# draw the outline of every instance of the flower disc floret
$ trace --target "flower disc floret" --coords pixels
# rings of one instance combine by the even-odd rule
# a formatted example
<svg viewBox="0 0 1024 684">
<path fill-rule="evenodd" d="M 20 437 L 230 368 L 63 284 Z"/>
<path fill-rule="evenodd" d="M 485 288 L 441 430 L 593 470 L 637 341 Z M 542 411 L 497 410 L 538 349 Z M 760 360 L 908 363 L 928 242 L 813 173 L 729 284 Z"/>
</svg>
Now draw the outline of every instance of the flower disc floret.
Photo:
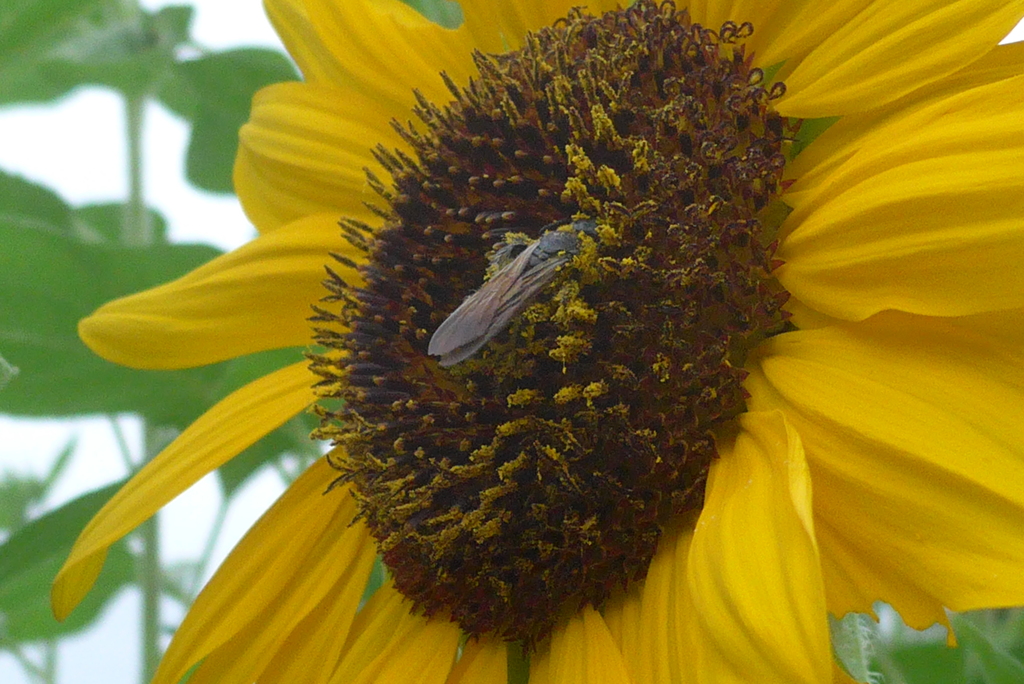
<svg viewBox="0 0 1024 684">
<path fill-rule="evenodd" d="M 377 149 L 376 156 L 392 176 L 391 183 L 369 177 L 385 204 L 381 231 L 350 220 L 341 224 L 348 240 L 366 253 L 365 286 L 355 290 L 334 276 L 328 282 L 331 294 L 317 311 L 318 341 L 329 348 L 312 366 L 323 378 L 322 435 L 337 443 L 331 460 L 353 491 L 398 589 L 427 615 L 447 615 L 471 634 L 494 633 L 531 644 L 546 636 L 560 617 L 585 605 L 600 606 L 614 591 L 644 577 L 667 520 L 700 508 L 717 435 L 744 408 L 743 365 L 748 350 L 786 325 L 780 308 L 787 296 L 772 277 L 776 202 L 791 125 L 770 107 L 784 88 L 768 83 L 741 46 L 753 27 L 729 23 L 714 32 L 693 23 L 671 3 L 638 2 L 629 9 L 594 17 L 577 10 L 555 25 L 528 36 L 523 49 L 499 55 L 476 54 L 479 76 L 463 89 L 449 82 L 453 101 L 440 106 L 419 97 L 419 125 L 397 126 L 410 151 Z M 593 222 L 552 279 L 502 332 L 465 361 L 444 369 L 427 352 L 429 337 L 463 300 L 495 274 L 494 256 L 514 244 L 527 244 L 577 221 Z"/>
</svg>

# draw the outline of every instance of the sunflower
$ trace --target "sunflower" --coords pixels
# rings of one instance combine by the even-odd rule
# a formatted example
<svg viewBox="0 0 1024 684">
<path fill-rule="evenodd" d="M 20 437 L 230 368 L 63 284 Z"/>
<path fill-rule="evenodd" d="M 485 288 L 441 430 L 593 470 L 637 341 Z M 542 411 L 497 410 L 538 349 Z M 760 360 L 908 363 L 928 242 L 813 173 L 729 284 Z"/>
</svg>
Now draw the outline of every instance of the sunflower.
<svg viewBox="0 0 1024 684">
<path fill-rule="evenodd" d="M 1024 604 L 1024 273 L 1018 265 L 1024 255 L 1024 45 L 996 45 L 1024 15 L 1024 2 L 639 2 L 624 10 L 608 2 L 464 0 L 459 28 L 441 28 L 396 0 L 267 0 L 268 13 L 306 79 L 261 90 L 241 134 L 235 188 L 260 237 L 171 284 L 109 303 L 81 323 L 82 340 L 105 359 L 140 368 L 187 368 L 273 348 L 306 347 L 308 356 L 244 387 L 214 406 L 129 482 L 85 529 L 53 586 L 55 611 L 65 616 L 91 587 L 109 546 L 190 485 L 290 418 L 313 405 L 334 448 L 305 472 L 249 532 L 202 592 L 169 646 L 155 681 L 173 683 L 198 664 L 189 682 L 505 682 L 571 682 L 844 681 L 832 662 L 827 619 L 887 601 L 915 628 L 947 623 L 945 611 Z M 366 582 L 379 555 L 390 579 L 364 602 Z"/>
</svg>

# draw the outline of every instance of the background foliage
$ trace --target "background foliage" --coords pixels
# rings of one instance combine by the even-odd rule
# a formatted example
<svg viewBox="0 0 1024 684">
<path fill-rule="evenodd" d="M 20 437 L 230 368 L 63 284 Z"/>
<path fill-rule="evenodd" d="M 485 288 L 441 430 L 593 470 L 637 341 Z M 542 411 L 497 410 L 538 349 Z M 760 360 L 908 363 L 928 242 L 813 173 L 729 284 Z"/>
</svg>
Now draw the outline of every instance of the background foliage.
<svg viewBox="0 0 1024 684">
<path fill-rule="evenodd" d="M 138 371 L 115 366 L 93 355 L 76 336 L 76 322 L 106 301 L 174 279 L 221 253 L 212 246 L 169 243 L 163 217 L 143 203 L 140 155 L 144 105 L 155 100 L 192 126 L 185 171 L 190 184 L 210 192 L 229 193 L 239 126 L 246 120 L 252 95 L 263 85 L 299 77 L 288 57 L 268 49 L 206 50 L 191 38 L 192 7 L 177 5 L 150 12 L 127 0 L 4 0 L 0 7 L 0 106 L 53 102 L 84 86 L 102 86 L 120 94 L 128 114 L 129 196 L 121 203 L 73 206 L 53 190 L 0 169 L 0 409 L 0 413 L 20 417 L 103 415 L 118 429 L 117 416 L 130 412 L 143 420 L 147 459 L 219 398 L 295 358 L 299 350 L 268 352 L 200 368 L 167 372 Z M 49 610 L 49 585 L 80 529 L 122 483 L 90 492 L 52 511 L 37 510 L 78 451 L 69 442 L 45 477 L 33 478 L 5 473 L 0 481 L 0 649 L 17 657 L 27 681 L 55 683 L 59 639 L 89 627 L 117 593 L 134 584 L 149 598 L 142 624 L 151 626 L 143 640 L 143 679 L 149 679 L 164 635 L 175 627 L 158 611 L 161 598 L 189 605 L 209 562 L 209 551 L 189 563 L 170 566 L 146 562 L 159 556 L 159 539 L 153 524 L 113 547 L 96 588 L 65 623 L 56 623 Z M 879 606 L 880 623 L 861 615 L 832 622 L 837 655 L 856 679 L 911 684 L 1024 683 L 1024 612 L 1007 610 L 951 616 L 959 647 L 948 648 L 945 629 L 913 632 L 888 607 Z M 308 439 L 309 420 L 301 416 L 275 431 L 217 472 L 225 506 L 252 474 L 271 463 L 285 472 L 284 456 L 312 460 L 319 451 Z M 462 18 L 457 4 L 446 0 L 408 0 L 426 16 L 446 26 L 457 26 Z M 145 462 L 133 462 L 122 438 L 123 457 L 134 471 Z"/>
</svg>

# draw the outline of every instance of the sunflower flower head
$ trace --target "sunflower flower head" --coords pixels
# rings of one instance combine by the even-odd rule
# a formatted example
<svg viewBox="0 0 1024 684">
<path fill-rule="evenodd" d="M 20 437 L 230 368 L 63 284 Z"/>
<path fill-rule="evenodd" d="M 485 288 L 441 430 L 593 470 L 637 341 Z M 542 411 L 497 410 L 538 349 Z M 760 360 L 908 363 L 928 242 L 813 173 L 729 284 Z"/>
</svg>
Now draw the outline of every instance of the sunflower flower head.
<svg viewBox="0 0 1024 684">
<path fill-rule="evenodd" d="M 106 304 L 79 326 L 83 341 L 108 360 L 151 369 L 196 366 L 271 349 L 309 350 L 311 303 L 316 353 L 242 387 L 213 406 L 129 482 L 87 526 L 54 584 L 54 607 L 63 616 L 86 594 L 112 544 L 194 482 L 312 404 L 333 447 L 296 480 L 225 561 L 179 627 L 154 682 L 247 682 L 591 683 L 849 682 L 833 663 L 828 619 L 888 602 L 914 629 L 949 623 L 946 612 L 1024 604 L 1024 423 L 1019 417 L 1024 398 L 1024 173 L 1024 45 L 997 44 L 1024 15 L 1024 0 L 684 2 L 589 0 L 589 10 L 569 9 L 577 0 L 462 0 L 463 24 L 444 29 L 398 0 L 266 0 L 267 10 L 305 79 L 261 90 L 241 134 L 234 183 L 260 237 L 168 285 Z M 391 578 L 364 600 L 376 556 Z"/>
<path fill-rule="evenodd" d="M 776 225 L 771 219 L 785 161 L 783 147 L 794 126 L 770 108 L 785 89 L 751 66 L 741 43 L 753 26 L 727 23 L 715 32 L 693 23 L 671 3 L 642 2 L 595 18 L 577 9 L 553 26 L 529 35 L 523 48 L 500 55 L 475 54 L 479 76 L 463 89 L 448 81 L 454 100 L 441 106 L 419 97 L 419 126 L 398 127 L 414 156 L 378 147 L 375 156 L 392 175 L 391 186 L 371 175 L 370 180 L 384 202 L 384 230 L 345 220 L 346 239 L 365 252 L 364 287 L 354 290 L 339 277 L 327 282 L 332 294 L 318 311 L 319 342 L 332 351 L 313 360 L 324 397 L 343 400 L 320 411 L 325 423 L 318 434 L 338 444 L 330 459 L 354 492 L 396 586 L 427 615 L 447 614 L 469 634 L 492 633 L 533 644 L 565 614 L 604 603 L 612 592 L 644 577 L 667 519 L 700 509 L 717 431 L 744 409 L 743 366 L 748 350 L 785 325 L 781 307 L 787 295 L 772 277 Z M 459 363 L 440 364 L 427 353 L 431 334 L 485 280 L 492 295 L 472 304 L 486 320 L 506 316 L 508 326 Z M 514 250 L 523 255 L 519 266 L 507 264 Z"/>
</svg>

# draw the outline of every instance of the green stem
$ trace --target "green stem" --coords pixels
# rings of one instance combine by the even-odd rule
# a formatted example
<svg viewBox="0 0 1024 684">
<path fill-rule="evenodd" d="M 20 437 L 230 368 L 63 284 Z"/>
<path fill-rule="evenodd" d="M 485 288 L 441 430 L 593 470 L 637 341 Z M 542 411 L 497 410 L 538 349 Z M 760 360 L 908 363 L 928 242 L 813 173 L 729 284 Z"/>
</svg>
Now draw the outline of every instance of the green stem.
<svg viewBox="0 0 1024 684">
<path fill-rule="evenodd" d="M 161 620 L 160 605 L 162 593 L 162 571 L 160 555 L 160 539 L 157 513 L 139 526 L 138 533 L 143 547 L 138 558 L 138 566 L 137 578 L 142 597 L 142 682 L 151 682 L 161 658 L 160 635 Z M 147 462 L 157 453 L 160 445 L 153 443 L 156 441 L 154 431 L 147 429 L 145 438 Z"/>
<path fill-rule="evenodd" d="M 161 659 L 160 635 L 161 621 L 160 607 L 162 592 L 162 575 L 158 513 L 140 525 L 137 532 L 142 548 L 137 561 L 137 580 L 142 596 L 142 682 L 151 682 Z M 125 94 L 126 137 L 128 156 L 128 192 L 121 235 L 121 243 L 130 246 L 144 247 L 154 242 L 153 230 L 144 197 L 143 158 L 143 140 L 147 94 L 143 92 Z M 141 465 L 149 461 L 159 450 L 157 431 L 144 422 L 144 451 Z M 127 446 L 116 422 L 112 421 L 124 455 L 128 456 Z"/>
<path fill-rule="evenodd" d="M 56 684 L 57 642 L 54 640 L 48 640 L 43 643 L 43 662 L 42 667 L 43 681 L 47 684 Z"/>
<path fill-rule="evenodd" d="M 11 654 L 31 680 L 40 682 L 44 682 L 44 673 L 42 669 L 34 663 L 21 648 L 20 646 L 4 644 L 4 650 Z"/>
<path fill-rule="evenodd" d="M 151 681 L 155 673 L 161 657 L 160 640 L 160 604 L 161 592 L 160 543 L 158 521 L 158 516 L 154 515 L 139 526 L 139 535 L 142 541 L 143 548 L 138 561 L 138 580 L 142 596 L 142 638 L 143 682 Z"/>
<path fill-rule="evenodd" d="M 152 228 L 144 197 L 143 172 L 143 134 L 146 104 L 148 99 L 146 95 L 127 95 L 125 101 L 127 146 L 128 150 L 129 192 L 122 229 L 122 244 L 134 246 L 143 246 L 151 244 L 154 239 Z"/>
<path fill-rule="evenodd" d="M 210 563 L 216 545 L 224 526 L 229 508 L 229 504 L 226 499 L 222 499 L 204 548 L 197 563 L 196 573 L 192 584 L 188 589 L 188 595 L 194 601 L 202 585 L 202 579 Z"/>
<path fill-rule="evenodd" d="M 125 466 L 129 474 L 133 473 L 139 468 L 133 461 L 129 445 L 116 415 L 108 413 L 107 417 L 117 442 L 122 461 Z"/>
</svg>

